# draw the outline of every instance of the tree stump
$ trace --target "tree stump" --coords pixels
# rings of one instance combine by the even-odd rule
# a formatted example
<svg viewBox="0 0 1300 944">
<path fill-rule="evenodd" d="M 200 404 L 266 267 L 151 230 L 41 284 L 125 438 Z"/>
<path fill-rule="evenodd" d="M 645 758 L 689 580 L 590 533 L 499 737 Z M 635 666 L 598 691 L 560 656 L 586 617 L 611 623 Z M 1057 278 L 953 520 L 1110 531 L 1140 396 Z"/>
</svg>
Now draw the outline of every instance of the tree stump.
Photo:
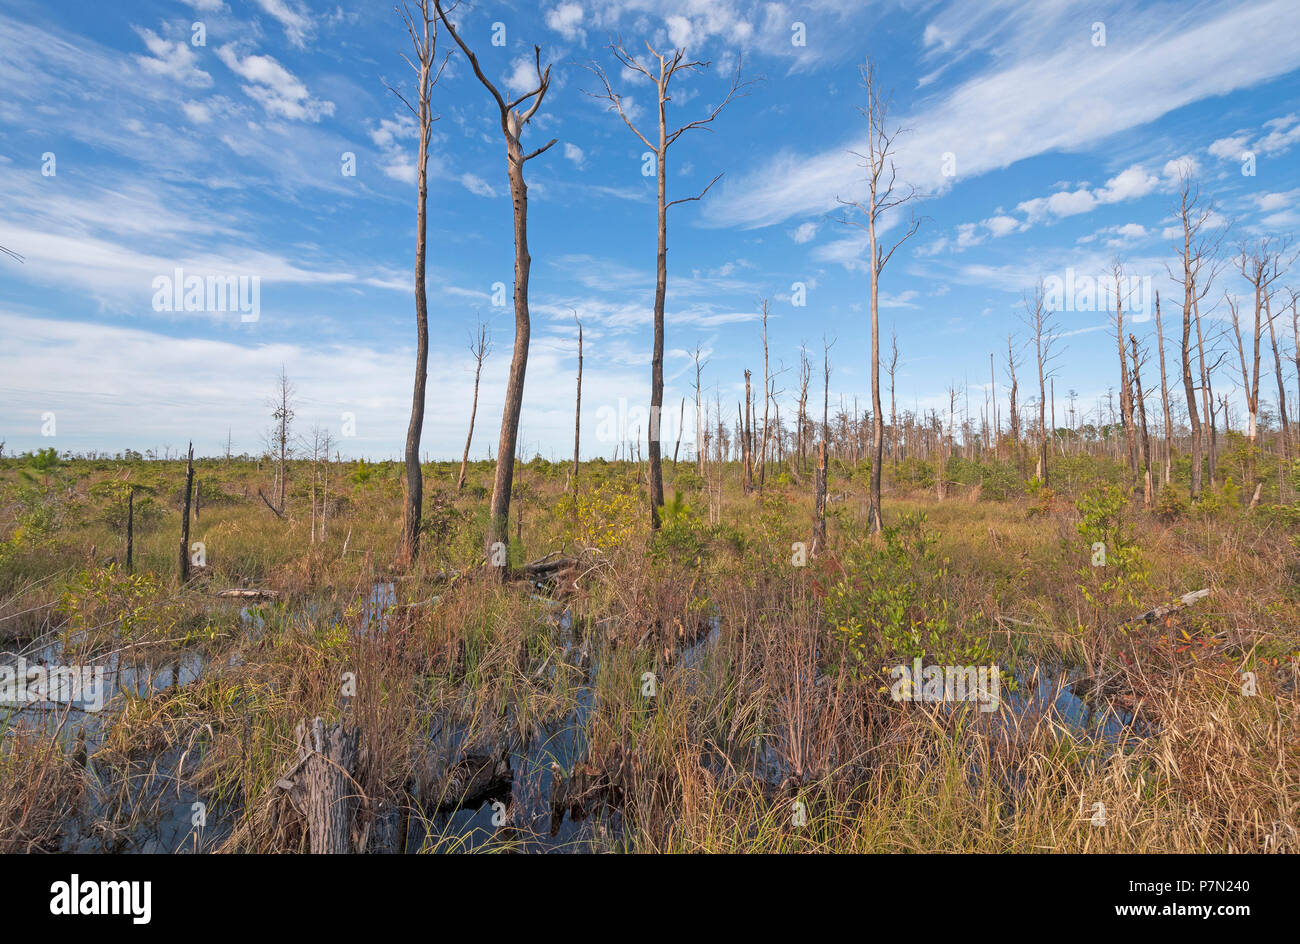
<svg viewBox="0 0 1300 944">
<path fill-rule="evenodd" d="M 350 852 L 350 837 L 357 800 L 357 792 L 353 776 L 358 753 L 359 729 L 345 729 L 340 723 L 326 729 L 322 718 L 316 717 L 310 724 L 300 723 L 296 730 L 301 775 L 298 781 L 305 795 L 311 854 L 345 854 Z"/>
</svg>

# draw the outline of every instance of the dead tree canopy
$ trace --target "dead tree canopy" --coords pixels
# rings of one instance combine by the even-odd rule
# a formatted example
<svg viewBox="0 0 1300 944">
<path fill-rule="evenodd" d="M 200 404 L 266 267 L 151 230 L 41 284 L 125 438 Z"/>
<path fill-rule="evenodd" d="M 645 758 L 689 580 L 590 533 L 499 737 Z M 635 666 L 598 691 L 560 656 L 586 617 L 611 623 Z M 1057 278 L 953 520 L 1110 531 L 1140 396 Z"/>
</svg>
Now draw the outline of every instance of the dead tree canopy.
<svg viewBox="0 0 1300 944">
<path fill-rule="evenodd" d="M 551 85 L 551 66 L 541 67 L 541 46 L 534 46 L 536 82 L 532 89 L 508 101 L 483 71 L 477 58 L 449 18 L 441 0 L 434 0 L 439 17 L 471 65 L 474 75 L 491 96 L 497 108 L 507 154 L 507 170 L 512 202 L 515 251 L 514 284 L 515 336 L 504 405 L 486 541 L 488 563 L 507 559 L 499 551 L 506 546 L 516 449 L 530 342 L 529 283 L 531 264 L 527 234 L 527 188 L 524 176 L 524 165 L 556 144 L 556 138 L 530 152 L 525 152 L 521 140 L 523 133 L 538 111 Z"/>
<path fill-rule="evenodd" d="M 664 505 L 660 442 L 661 416 L 663 401 L 664 315 L 666 294 L 667 210 L 674 205 L 700 200 L 723 175 L 718 173 L 698 194 L 669 201 L 667 197 L 667 161 L 669 148 L 687 131 L 707 128 L 728 104 L 743 93 L 748 84 L 741 79 L 741 64 L 739 60 L 725 96 L 702 117 L 670 130 L 667 121 L 667 103 L 671 100 L 670 85 L 675 74 L 701 71 L 709 67 L 709 61 L 688 60 L 685 48 L 663 54 L 646 42 L 648 57 L 643 61 L 628 51 L 620 38 L 609 43 L 608 49 L 626 72 L 639 74 L 651 82 L 656 88 L 657 127 L 653 133 L 645 133 L 636 126 L 624 105 L 624 97 L 615 91 L 603 67 L 593 62 L 587 67 L 601 81 L 602 91 L 586 93 L 609 103 L 610 110 L 616 111 L 625 124 L 656 158 L 657 198 L 657 225 L 656 286 L 653 313 L 654 336 L 651 363 L 651 398 L 648 433 L 651 528 L 659 528 L 659 509 Z"/>
</svg>

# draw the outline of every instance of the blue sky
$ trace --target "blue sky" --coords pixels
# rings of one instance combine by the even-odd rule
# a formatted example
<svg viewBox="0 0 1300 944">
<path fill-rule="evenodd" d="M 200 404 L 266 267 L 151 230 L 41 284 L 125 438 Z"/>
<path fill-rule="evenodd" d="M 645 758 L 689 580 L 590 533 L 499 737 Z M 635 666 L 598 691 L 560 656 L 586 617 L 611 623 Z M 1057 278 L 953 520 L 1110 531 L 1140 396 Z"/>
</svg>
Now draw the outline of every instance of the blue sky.
<svg viewBox="0 0 1300 944">
<path fill-rule="evenodd" d="M 556 81 L 524 143 L 560 142 L 529 165 L 533 332 L 521 435 L 525 455 L 571 453 L 576 308 L 585 323 L 584 455 L 613 454 L 609 417 L 642 409 L 648 400 L 654 260 L 654 178 L 642 175 L 644 146 L 596 99 L 586 63 L 599 60 L 645 122 L 652 115 L 650 87 L 618 72 L 604 44 L 616 33 L 633 45 L 682 46 L 712 67 L 676 87 L 669 120 L 680 124 L 706 114 L 738 62 L 755 84 L 706 131 L 686 135 L 669 151 L 669 199 L 690 196 L 725 171 L 706 199 L 670 210 L 666 414 L 693 388 L 692 351 L 704 349 L 706 396 L 733 419 L 746 366 L 762 376 L 759 300 L 771 300 L 770 342 L 786 419 L 792 416 L 801 343 L 819 360 L 823 334 L 835 339 L 831 399 L 869 401 L 867 282 L 860 231 L 841 222 L 840 200 L 862 195 L 859 63 L 870 53 L 900 127 L 899 177 L 925 193 L 921 231 L 894 256 L 882 279 L 882 332 L 899 334 L 899 409 L 947 408 L 947 387 L 968 384 L 976 422 L 989 384 L 989 351 L 998 352 L 997 395 L 1004 397 L 1006 333 L 1022 336 L 1021 297 L 1038 279 L 1100 276 L 1115 258 L 1161 293 L 1168 322 L 1180 317 L 1164 266 L 1173 260 L 1173 186 L 1179 166 L 1192 169 L 1236 239 L 1293 232 L 1300 221 L 1300 20 L 1291 2 L 762 3 L 626 0 L 492 4 L 478 0 L 455 14 L 490 76 L 514 89 L 540 43 Z M 399 456 L 406 430 L 414 356 L 412 267 L 415 208 L 413 125 L 385 83 L 410 87 L 409 40 L 390 4 L 296 0 L 136 0 L 126 3 L 0 1 L 0 243 L 25 258 L 0 262 L 0 424 L 7 450 L 178 449 L 191 437 L 200 452 L 259 450 L 280 365 L 299 388 L 299 431 L 318 423 L 338 436 L 348 413 L 356 434 L 340 441 L 343 455 Z M 495 349 L 485 366 L 474 455 L 495 446 L 513 331 L 512 310 L 493 305 L 493 284 L 512 280 L 511 212 L 496 108 L 457 50 L 436 89 L 429 200 L 430 386 L 423 452 L 434 458 L 460 455 L 474 374 L 466 343 L 478 312 L 490 325 Z M 1056 382 L 1058 423 L 1073 388 L 1082 414 L 1117 383 L 1114 346 L 1104 310 L 1060 312 L 1065 339 Z M 258 278 L 257 320 L 233 312 L 157 311 L 155 279 L 183 273 Z M 1243 291 L 1239 279 L 1223 277 L 1210 318 L 1222 328 L 1222 291 Z M 1217 388 L 1231 393 L 1235 376 L 1225 366 Z M 794 284 L 806 286 L 806 306 L 792 305 Z M 492 46 L 494 23 L 504 26 L 505 45 Z M 343 174 L 344 154 L 355 155 L 355 176 Z"/>
</svg>

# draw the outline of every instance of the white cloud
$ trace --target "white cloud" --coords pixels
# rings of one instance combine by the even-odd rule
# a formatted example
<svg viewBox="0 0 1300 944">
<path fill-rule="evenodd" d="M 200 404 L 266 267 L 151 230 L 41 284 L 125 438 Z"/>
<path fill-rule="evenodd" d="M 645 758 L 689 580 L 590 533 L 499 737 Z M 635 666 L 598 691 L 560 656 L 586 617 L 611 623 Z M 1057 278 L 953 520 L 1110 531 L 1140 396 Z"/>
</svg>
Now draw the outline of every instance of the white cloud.
<svg viewBox="0 0 1300 944">
<path fill-rule="evenodd" d="M 1010 15 L 1005 4 L 989 4 L 990 15 L 1005 27 L 991 33 L 997 45 L 988 68 L 971 75 L 945 96 L 928 97 L 917 111 L 897 114 L 898 125 L 912 130 L 899 144 L 899 178 L 931 193 L 947 190 L 955 181 L 943 176 L 940 154 L 956 153 L 960 179 L 967 179 L 1042 153 L 1083 148 L 1152 121 L 1182 106 L 1274 78 L 1300 67 L 1300 42 L 1260 42 L 1260 37 L 1293 29 L 1294 13 L 1288 0 L 1262 0 L 1218 11 L 1195 9 L 1172 21 L 1167 6 L 1134 12 L 1128 19 L 1123 60 L 1101 54 L 1088 43 L 1062 44 L 1059 39 L 1075 15 L 1069 4 L 1046 5 L 1032 16 Z M 749 173 L 730 180 L 705 203 L 706 225 L 756 227 L 836 209 L 838 197 L 854 197 L 863 177 L 852 152 L 864 149 L 856 136 L 814 155 L 782 152 Z M 1058 198 L 1059 208 L 1076 211 L 1086 198 Z M 1061 101 L 1098 103 L 1104 107 L 1061 108 Z M 1133 94 L 1133 82 L 1141 80 L 1142 93 Z"/>
<path fill-rule="evenodd" d="M 1102 203 L 1114 203 L 1142 197 L 1156 189 L 1160 183 L 1159 178 L 1148 174 L 1141 165 L 1133 165 L 1109 180 L 1096 194 L 1097 200 Z"/>
<path fill-rule="evenodd" d="M 537 71 L 537 65 L 535 57 L 521 56 L 513 62 L 510 72 L 505 77 L 505 86 L 512 96 L 531 91 L 538 86 Z"/>
<path fill-rule="evenodd" d="M 801 224 L 792 232 L 791 237 L 796 244 L 803 244 L 809 242 L 814 238 L 818 227 L 816 223 L 812 222 L 806 222 Z"/>
<path fill-rule="evenodd" d="M 305 86 L 295 75 L 270 56 L 250 55 L 241 60 L 231 44 L 217 49 L 217 55 L 228 68 L 252 84 L 242 86 L 244 92 L 263 106 L 267 114 L 294 120 L 317 122 L 321 117 L 333 115 L 334 103 L 311 98 Z"/>
<path fill-rule="evenodd" d="M 1275 156 L 1288 150 L 1295 144 L 1300 141 L 1300 116 L 1293 114 L 1266 122 L 1265 127 L 1269 129 L 1269 133 L 1257 143 L 1258 149 L 1268 156 Z"/>
<path fill-rule="evenodd" d="M 987 228 L 996 239 L 1014 232 L 1021 227 L 1021 223 L 1014 218 L 1006 215 L 996 215 L 983 221 L 983 225 Z"/>
<path fill-rule="evenodd" d="M 584 165 L 585 156 L 582 148 L 570 142 L 564 142 L 564 157 L 573 163 L 577 167 L 581 169 Z"/>
<path fill-rule="evenodd" d="M 1274 212 L 1281 209 L 1295 207 L 1300 201 L 1300 188 L 1285 192 L 1273 192 L 1259 195 L 1253 198 L 1261 212 Z"/>
<path fill-rule="evenodd" d="M 1194 177 L 1200 173 L 1200 163 L 1192 155 L 1183 155 L 1166 162 L 1161 173 L 1171 184 L 1177 182 L 1181 176 Z"/>
<path fill-rule="evenodd" d="M 1212 156 L 1227 160 L 1239 160 L 1241 153 L 1247 149 L 1250 139 L 1244 135 L 1235 135 L 1215 140 L 1207 149 L 1208 153 Z"/>
<path fill-rule="evenodd" d="M 314 23 L 304 7 L 299 4 L 291 4 L 286 0 L 256 0 L 257 4 L 269 15 L 278 21 L 284 29 L 285 33 L 291 44 L 298 48 L 303 48 L 314 31 Z"/>
<path fill-rule="evenodd" d="M 582 5 L 572 2 L 564 2 L 547 12 L 545 19 L 546 25 L 560 34 L 566 39 L 571 41 L 586 36 L 582 26 L 584 15 Z"/>
<path fill-rule="evenodd" d="M 197 55 L 187 42 L 182 40 L 168 41 L 148 29 L 136 29 L 152 56 L 135 55 L 135 60 L 144 71 L 184 85 L 207 88 L 214 83 L 210 74 L 197 67 Z"/>
<path fill-rule="evenodd" d="M 182 104 L 182 109 L 187 118 L 191 123 L 198 124 L 205 124 L 211 122 L 212 116 L 210 107 L 205 103 L 194 101 L 187 101 Z"/>
<path fill-rule="evenodd" d="M 484 197 L 496 197 L 498 192 L 488 183 L 480 177 L 471 173 L 464 173 L 460 179 L 460 183 L 473 194 Z"/>
</svg>

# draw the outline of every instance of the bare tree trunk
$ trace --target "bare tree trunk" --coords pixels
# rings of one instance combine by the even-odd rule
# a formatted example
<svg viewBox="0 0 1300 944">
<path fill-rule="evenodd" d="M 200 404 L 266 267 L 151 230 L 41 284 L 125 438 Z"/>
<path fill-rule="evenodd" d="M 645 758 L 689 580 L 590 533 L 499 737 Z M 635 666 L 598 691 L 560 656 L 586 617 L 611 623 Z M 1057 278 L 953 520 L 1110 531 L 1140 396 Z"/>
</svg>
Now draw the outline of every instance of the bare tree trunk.
<svg viewBox="0 0 1300 944">
<path fill-rule="evenodd" d="M 182 587 L 189 581 L 189 546 L 191 499 L 194 473 L 193 462 L 193 449 L 191 441 L 189 446 L 183 503 L 183 512 L 182 527 L 179 551 L 179 576 Z"/>
<path fill-rule="evenodd" d="M 523 172 L 525 163 L 553 147 L 556 138 L 531 153 L 524 153 L 520 137 L 542 103 L 550 85 L 550 65 L 543 71 L 540 62 L 540 46 L 535 46 L 536 87 L 508 103 L 483 72 L 477 59 L 448 18 L 440 0 L 435 1 L 439 17 L 470 63 L 476 77 L 492 96 L 498 108 L 501 128 L 506 144 L 507 168 L 512 204 L 515 253 L 514 286 L 515 337 L 503 411 L 487 537 L 488 562 L 491 566 L 495 549 L 506 546 L 516 450 L 530 341 L 529 282 L 531 262 L 527 238 L 527 188 Z M 493 568 L 503 577 L 505 568 Z"/>
<path fill-rule="evenodd" d="M 796 440 L 797 465 L 801 474 L 806 474 L 807 470 L 806 452 L 807 448 L 807 396 L 811 373 L 811 367 L 807 357 L 806 349 L 801 345 L 800 354 L 800 390 L 797 413 Z"/>
<path fill-rule="evenodd" d="M 883 419 L 880 390 L 879 281 L 881 273 L 896 249 L 917 231 L 920 221 L 913 217 L 901 238 L 886 251 L 878 242 L 877 223 L 883 214 L 915 199 L 917 195 L 913 189 L 902 195 L 894 194 L 894 141 L 899 131 L 887 129 L 888 103 L 876 87 L 873 64 L 869 59 L 860 69 L 862 84 L 867 94 L 867 107 L 860 110 L 867 121 L 867 151 L 863 159 L 867 174 L 869 196 L 867 206 L 855 201 L 848 203 L 865 216 L 867 222 L 855 224 L 866 230 L 868 239 L 870 286 L 872 415 L 872 461 L 870 485 L 869 532 L 876 535 L 884 529 L 881 503 L 881 481 L 883 458 Z"/>
<path fill-rule="evenodd" d="M 1050 486 L 1050 474 L 1046 433 L 1046 421 L 1047 399 L 1046 380 L 1049 375 L 1048 364 L 1052 357 L 1052 351 L 1056 338 L 1055 329 L 1044 301 L 1042 283 L 1035 288 L 1032 298 L 1026 298 L 1027 323 L 1033 335 L 1039 380 L 1039 426 L 1038 463 L 1041 482 L 1044 487 Z"/>
<path fill-rule="evenodd" d="M 750 370 L 745 370 L 745 405 L 742 438 L 743 486 L 746 493 L 753 490 L 753 441 L 751 411 L 752 398 L 751 393 L 751 374 Z"/>
<path fill-rule="evenodd" d="M 1011 446 L 1014 451 L 1017 467 L 1022 477 L 1024 473 L 1020 445 L 1020 421 L 1018 399 L 1018 383 L 1015 371 L 1016 365 L 1012 337 L 1009 333 L 1008 338 L 1008 370 L 1011 382 L 1011 386 L 1009 394 L 1009 414 L 1011 438 Z"/>
<path fill-rule="evenodd" d="M 696 457 L 699 474 L 704 477 L 706 473 L 707 452 L 703 406 L 701 396 L 701 364 L 700 360 L 701 350 L 697 345 L 694 356 L 696 377 L 695 384 L 696 428 Z"/>
<path fill-rule="evenodd" d="M 829 363 L 829 344 L 824 344 L 824 385 L 823 418 L 818 455 L 818 466 L 816 471 L 814 528 L 812 543 L 812 552 L 815 556 L 826 544 L 826 510 L 828 469 L 827 464 L 827 437 L 829 433 L 828 413 L 830 368 Z"/>
<path fill-rule="evenodd" d="M 1285 386 L 1281 355 L 1274 323 L 1274 317 L 1271 312 L 1271 297 L 1265 296 L 1265 311 L 1275 363 L 1275 371 L 1278 390 L 1278 410 L 1282 433 L 1281 438 L 1281 455 L 1284 462 L 1289 461 L 1290 455 L 1290 424 L 1287 410 Z"/>
<path fill-rule="evenodd" d="M 358 759 L 359 728 L 347 729 L 338 724 L 326 728 L 322 719 L 317 716 L 310 726 L 300 723 L 295 731 L 301 771 L 301 789 L 305 793 L 310 853 L 315 854 L 348 854 L 351 850 L 351 831 L 356 808 L 358 791 L 353 777 Z"/>
<path fill-rule="evenodd" d="M 1148 509 L 1152 507 L 1154 495 L 1154 486 L 1151 468 L 1150 446 L 1144 398 L 1140 375 L 1140 361 L 1137 341 L 1134 335 L 1129 334 L 1133 367 L 1132 377 L 1134 386 L 1135 399 L 1140 421 L 1140 446 L 1143 475 L 1144 504 Z"/>
<path fill-rule="evenodd" d="M 661 418 L 663 398 L 664 315 L 666 295 L 666 254 L 667 210 L 675 204 L 700 200 L 716 181 L 718 176 L 696 196 L 667 201 L 667 171 L 668 149 L 685 131 L 708 126 L 742 89 L 739 64 L 727 95 L 707 116 L 670 131 L 667 122 L 667 103 L 670 99 L 669 88 L 673 76 L 680 70 L 693 71 L 706 69 L 708 62 L 685 60 L 685 49 L 676 49 L 671 55 L 661 54 L 647 43 L 648 56 L 657 61 L 657 70 L 653 70 L 627 52 L 621 41 L 614 41 L 607 47 L 626 71 L 639 73 L 654 84 L 656 93 L 658 135 L 654 143 L 636 127 L 623 105 L 623 98 L 615 92 L 603 68 L 598 65 L 590 66 L 591 71 L 601 80 L 604 91 L 594 97 L 606 99 L 628 127 L 656 156 L 657 215 L 656 286 L 653 313 L 654 336 L 651 363 L 651 398 L 648 437 L 650 510 L 652 530 L 660 527 L 660 510 L 664 502 L 660 448 Z"/>
<path fill-rule="evenodd" d="M 891 434 L 891 464 L 896 468 L 899 461 L 899 442 L 895 395 L 895 380 L 899 356 L 896 332 L 891 330 L 891 359 L 889 367 L 891 408 L 890 413 L 891 420 L 890 424 Z"/>
<path fill-rule="evenodd" d="M 1164 447 L 1163 451 L 1164 463 L 1163 480 L 1165 485 L 1170 484 L 1171 480 L 1173 427 L 1166 373 L 1165 355 L 1159 293 L 1155 294 L 1155 311 L 1161 382 L 1161 392 L 1164 428 Z"/>
<path fill-rule="evenodd" d="M 1121 419 L 1127 447 L 1130 471 L 1135 474 L 1138 468 L 1136 439 L 1134 427 L 1133 402 L 1133 392 L 1128 370 L 1124 339 L 1123 320 L 1123 300 L 1120 289 L 1122 277 L 1122 271 L 1117 262 L 1113 269 L 1115 288 L 1116 320 L 1116 333 L 1120 366 L 1120 399 Z"/>
<path fill-rule="evenodd" d="M 472 438 L 475 426 L 482 365 L 491 347 L 487 334 L 486 325 L 479 321 L 476 334 L 470 346 L 470 350 L 476 361 L 475 378 L 470 421 L 457 482 L 457 492 L 463 490 L 467 477 L 468 456 L 471 448 Z"/>
<path fill-rule="evenodd" d="M 575 438 L 573 463 L 571 480 L 574 493 L 576 495 L 579 470 L 580 436 L 581 394 L 583 362 L 583 328 L 575 310 L 575 320 L 578 326 L 578 365 L 575 401 Z"/>
<path fill-rule="evenodd" d="M 126 544 L 125 567 L 128 574 L 133 573 L 133 542 L 134 520 L 134 486 L 129 486 L 128 491 L 128 512 L 126 530 Z"/>
<path fill-rule="evenodd" d="M 685 400 L 684 396 L 681 400 L 679 419 L 679 424 L 673 456 L 673 468 L 675 473 L 677 468 L 678 458 L 681 440 L 682 429 L 684 424 L 684 412 Z"/>
<path fill-rule="evenodd" d="M 769 393 L 770 378 L 768 338 L 767 332 L 768 310 L 768 303 L 765 298 L 761 304 L 761 313 L 764 355 L 764 388 L 763 433 L 759 457 L 759 488 L 762 489 L 765 483 L 765 476 L 767 461 L 767 451 L 769 435 L 769 407 L 771 400 Z"/>
</svg>

